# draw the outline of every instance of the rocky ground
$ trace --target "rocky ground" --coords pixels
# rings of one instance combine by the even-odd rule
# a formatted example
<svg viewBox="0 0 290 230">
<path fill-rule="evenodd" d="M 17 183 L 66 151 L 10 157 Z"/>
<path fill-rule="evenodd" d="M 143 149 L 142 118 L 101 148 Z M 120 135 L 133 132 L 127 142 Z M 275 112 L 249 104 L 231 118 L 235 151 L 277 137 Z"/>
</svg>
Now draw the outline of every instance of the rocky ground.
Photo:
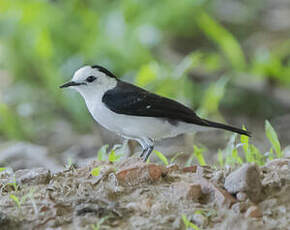
<svg viewBox="0 0 290 230">
<path fill-rule="evenodd" d="M 290 223 L 290 158 L 273 160 L 263 167 L 247 164 L 237 168 L 218 169 L 208 166 L 194 166 L 183 168 L 177 165 L 164 166 L 151 163 L 144 163 L 135 158 L 130 158 L 116 164 L 94 161 L 85 167 L 77 168 L 73 167 L 53 174 L 48 170 L 43 168 L 19 170 L 13 173 L 8 170 L 2 171 L 0 175 L 0 186 L 1 190 L 0 203 L 0 229 L 134 229 L 186 229 L 182 215 L 189 221 L 201 229 L 289 229 Z M 97 167 L 101 170 L 92 176 L 92 169 Z"/>
</svg>

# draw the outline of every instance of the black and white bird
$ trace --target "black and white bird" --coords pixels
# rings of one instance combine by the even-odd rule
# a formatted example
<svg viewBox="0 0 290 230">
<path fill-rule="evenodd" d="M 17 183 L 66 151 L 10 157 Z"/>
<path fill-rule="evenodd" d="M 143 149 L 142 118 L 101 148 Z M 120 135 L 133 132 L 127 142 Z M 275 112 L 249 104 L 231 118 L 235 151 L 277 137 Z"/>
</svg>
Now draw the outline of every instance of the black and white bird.
<svg viewBox="0 0 290 230">
<path fill-rule="evenodd" d="M 75 89 L 81 94 L 85 101 L 88 109 L 95 120 L 104 127 L 111 131 L 116 133 L 127 139 L 132 139 L 137 141 L 142 146 L 143 150 L 140 157 L 146 161 L 153 150 L 155 141 L 185 133 L 189 133 L 214 128 L 222 129 L 245 135 L 250 136 L 250 132 L 227 125 L 211 121 L 198 117 L 194 111 L 178 102 L 149 92 L 132 84 L 119 80 L 115 75 L 102 66 L 94 65 L 96 66 L 85 66 L 79 69 L 75 72 L 71 81 L 59 87 L 62 88 L 69 87 Z"/>
</svg>

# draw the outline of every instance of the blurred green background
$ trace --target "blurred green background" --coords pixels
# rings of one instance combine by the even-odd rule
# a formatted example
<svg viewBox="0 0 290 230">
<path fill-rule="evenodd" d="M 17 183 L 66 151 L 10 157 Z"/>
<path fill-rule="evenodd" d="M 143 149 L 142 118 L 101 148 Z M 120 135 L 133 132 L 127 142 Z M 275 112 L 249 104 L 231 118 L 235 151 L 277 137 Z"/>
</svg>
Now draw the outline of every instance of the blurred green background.
<svg viewBox="0 0 290 230">
<path fill-rule="evenodd" d="M 240 126 L 244 124 L 254 133 L 263 127 L 265 119 L 274 120 L 274 126 L 281 131 L 282 142 L 286 143 L 290 138 L 287 134 L 290 110 L 290 3 L 286 0 L 249 1 L 217 0 L 213 1 L 199 0 L 165 0 L 159 1 L 123 0 L 119 1 L 97 0 L 0 0 L 0 138 L 2 143 L 11 140 L 19 140 L 46 145 L 54 144 L 46 139 L 53 134 L 60 119 L 70 125 L 72 132 L 82 135 L 94 132 L 96 128 L 95 122 L 90 117 L 80 96 L 75 92 L 59 90 L 58 86 L 72 77 L 73 72 L 84 64 L 96 64 L 103 65 L 123 79 L 155 92 L 178 100 L 197 110 L 200 115 L 220 121 L 225 121 Z"/>
</svg>

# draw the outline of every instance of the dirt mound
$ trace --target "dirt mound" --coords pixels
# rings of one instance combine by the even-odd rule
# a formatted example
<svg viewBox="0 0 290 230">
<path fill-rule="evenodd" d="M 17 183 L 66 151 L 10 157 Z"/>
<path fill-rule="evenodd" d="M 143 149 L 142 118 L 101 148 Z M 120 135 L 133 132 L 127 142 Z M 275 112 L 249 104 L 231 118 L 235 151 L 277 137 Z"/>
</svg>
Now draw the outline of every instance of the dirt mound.
<svg viewBox="0 0 290 230">
<path fill-rule="evenodd" d="M 1 190 L 0 203 L 0 223 L 1 229 L 133 229 L 185 229 L 189 222 L 202 229 L 287 229 L 290 225 L 290 159 L 280 159 L 269 162 L 266 166 L 260 167 L 248 164 L 238 168 L 217 169 L 207 166 L 194 166 L 183 168 L 173 165 L 167 167 L 151 163 L 146 164 L 133 158 L 114 164 L 94 161 L 84 168 L 71 168 L 52 175 L 48 170 L 42 169 L 20 170 L 15 173 L 10 173 L 6 170 L 0 174 L 0 186 Z"/>
</svg>

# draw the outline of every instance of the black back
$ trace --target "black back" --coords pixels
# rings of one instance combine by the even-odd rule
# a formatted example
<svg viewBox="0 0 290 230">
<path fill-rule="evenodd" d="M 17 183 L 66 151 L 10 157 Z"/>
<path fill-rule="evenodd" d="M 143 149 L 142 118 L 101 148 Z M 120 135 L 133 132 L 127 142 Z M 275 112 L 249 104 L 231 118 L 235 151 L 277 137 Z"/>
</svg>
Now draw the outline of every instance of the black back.
<svg viewBox="0 0 290 230">
<path fill-rule="evenodd" d="M 102 99 L 103 103 L 112 111 L 119 114 L 123 114 L 130 115 L 148 117 L 155 117 L 167 119 L 174 122 L 179 121 L 205 126 L 208 126 L 207 122 L 198 117 L 192 110 L 181 104 L 173 100 L 151 93 L 143 89 L 131 84 L 122 81 L 118 81 L 117 86 L 110 90 L 105 93 Z"/>
</svg>

